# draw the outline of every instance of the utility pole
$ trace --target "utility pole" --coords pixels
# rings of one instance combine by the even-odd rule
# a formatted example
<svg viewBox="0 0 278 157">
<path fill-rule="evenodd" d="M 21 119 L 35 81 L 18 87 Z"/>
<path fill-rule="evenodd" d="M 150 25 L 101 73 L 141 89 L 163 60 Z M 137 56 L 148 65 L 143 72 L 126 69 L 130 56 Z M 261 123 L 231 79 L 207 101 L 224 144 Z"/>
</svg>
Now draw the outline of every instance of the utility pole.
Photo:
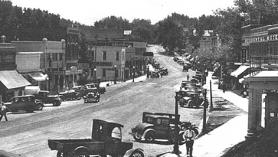
<svg viewBox="0 0 278 157">
<path fill-rule="evenodd" d="M 174 146 L 173 153 L 174 153 L 179 156 L 179 144 L 178 146 L 179 141 L 178 139 L 179 133 L 179 129 L 178 125 L 179 121 L 178 108 L 178 100 L 177 102 L 178 96 L 178 92 L 176 92 L 175 99 L 175 137 Z"/>
<path fill-rule="evenodd" d="M 204 89 L 203 92 L 204 99 L 203 102 L 203 123 L 202 132 L 204 133 L 206 130 L 206 110 L 208 105 L 207 100 L 207 96 L 206 98 L 207 94 L 207 89 Z"/>
<path fill-rule="evenodd" d="M 213 109 L 212 95 L 212 83 L 210 79 L 210 111 L 214 110 Z"/>
</svg>

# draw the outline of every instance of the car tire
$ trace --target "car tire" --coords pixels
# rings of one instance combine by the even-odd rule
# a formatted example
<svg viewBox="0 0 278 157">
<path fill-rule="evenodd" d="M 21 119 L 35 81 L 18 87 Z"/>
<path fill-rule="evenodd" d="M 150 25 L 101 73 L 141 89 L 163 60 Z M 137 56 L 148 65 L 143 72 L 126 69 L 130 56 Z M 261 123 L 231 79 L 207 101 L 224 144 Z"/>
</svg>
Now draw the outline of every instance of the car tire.
<svg viewBox="0 0 278 157">
<path fill-rule="evenodd" d="M 192 100 L 188 100 L 187 105 L 187 107 L 192 108 L 193 106 L 193 101 Z"/>
<path fill-rule="evenodd" d="M 43 110 L 44 105 L 43 104 L 39 104 L 38 110 L 41 110 L 39 111 Z M 33 112 L 33 111 L 32 110 L 32 112 Z"/>
<path fill-rule="evenodd" d="M 144 153 L 141 151 L 136 150 L 128 157 L 144 157 Z"/>
<path fill-rule="evenodd" d="M 155 134 L 154 131 L 150 131 L 146 133 L 148 134 L 145 135 L 145 140 L 149 143 L 153 142 L 155 140 L 154 135 Z"/>
<path fill-rule="evenodd" d="M 61 102 L 59 101 L 54 101 L 53 104 L 53 106 L 60 106 L 61 104 Z"/>
<path fill-rule="evenodd" d="M 138 142 L 141 141 L 141 137 L 139 137 L 139 133 L 135 132 L 137 133 L 133 134 L 133 136 L 134 140 Z"/>
</svg>

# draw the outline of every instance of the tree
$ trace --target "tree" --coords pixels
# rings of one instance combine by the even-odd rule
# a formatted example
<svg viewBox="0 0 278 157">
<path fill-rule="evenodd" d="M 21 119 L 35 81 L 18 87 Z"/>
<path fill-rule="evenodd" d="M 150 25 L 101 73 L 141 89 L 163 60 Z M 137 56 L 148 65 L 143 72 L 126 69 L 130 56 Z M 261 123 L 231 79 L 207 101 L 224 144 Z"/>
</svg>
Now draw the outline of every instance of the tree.
<svg viewBox="0 0 278 157">
<path fill-rule="evenodd" d="M 145 41 L 149 43 L 155 42 L 154 41 L 154 26 L 152 25 L 150 20 L 138 19 L 134 19 L 131 24 L 132 26 L 132 39 L 138 41 Z"/>
<path fill-rule="evenodd" d="M 100 29 L 118 29 L 116 30 L 130 29 L 130 24 L 128 20 L 122 18 L 122 17 L 111 16 L 109 17 L 103 18 L 103 19 L 94 23 L 95 28 Z"/>
<path fill-rule="evenodd" d="M 163 47 L 168 47 L 170 51 L 177 47 L 182 47 L 183 43 L 182 34 L 182 28 L 180 27 L 176 24 L 170 19 L 169 18 L 159 22 L 156 30 L 157 36 L 157 43 L 161 43 Z"/>
</svg>

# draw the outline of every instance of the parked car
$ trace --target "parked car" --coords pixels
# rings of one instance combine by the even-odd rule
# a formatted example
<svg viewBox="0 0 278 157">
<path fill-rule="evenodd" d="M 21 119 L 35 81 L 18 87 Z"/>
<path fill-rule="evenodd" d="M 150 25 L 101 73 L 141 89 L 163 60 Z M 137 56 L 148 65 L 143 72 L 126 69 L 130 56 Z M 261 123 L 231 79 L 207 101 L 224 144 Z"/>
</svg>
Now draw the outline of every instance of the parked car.
<svg viewBox="0 0 278 157">
<path fill-rule="evenodd" d="M 11 112 L 16 112 L 22 110 L 26 111 L 27 112 L 34 112 L 36 110 L 42 110 L 44 106 L 42 102 L 36 99 L 34 95 L 25 95 L 23 96 L 17 96 L 12 98 L 9 102 L 5 103 L 6 106 L 8 111 Z"/>
<path fill-rule="evenodd" d="M 59 93 L 59 97 L 60 97 L 62 101 L 76 100 L 80 100 L 82 96 L 81 95 L 80 93 L 75 91 L 76 90 L 67 90 L 69 91 L 61 92 Z"/>
<path fill-rule="evenodd" d="M 175 122 L 175 116 L 174 114 L 162 113 L 157 113 L 143 112 L 142 123 L 140 123 L 133 128 L 131 129 L 131 133 L 130 133 L 136 141 L 140 141 L 153 142 L 157 139 L 167 139 L 172 144 L 175 140 L 174 132 L 175 128 L 174 126 Z M 179 135 L 183 134 L 180 131 Z M 178 121 L 180 117 L 178 114 Z M 178 138 L 181 139 L 183 138 Z"/>
<path fill-rule="evenodd" d="M 35 98 L 39 100 L 43 103 L 46 104 L 53 104 L 53 106 L 59 106 L 61 105 L 61 101 L 62 101 L 60 97 L 58 96 L 60 95 L 51 95 L 50 96 L 49 91 L 40 90 L 36 95 L 35 93 Z"/>
<path fill-rule="evenodd" d="M 84 98 L 84 102 L 87 103 L 95 102 L 99 102 L 100 98 L 100 95 L 98 91 L 97 90 L 97 89 L 94 90 L 89 92 L 82 98 Z"/>
<path fill-rule="evenodd" d="M 159 73 L 162 75 L 168 75 L 168 69 L 164 67 L 163 67 L 159 69 Z"/>
<path fill-rule="evenodd" d="M 190 107 L 190 108 L 194 107 L 199 108 L 203 101 L 202 97 L 199 95 L 201 94 L 195 91 L 179 91 L 178 94 L 178 102 L 181 107 Z"/>
<path fill-rule="evenodd" d="M 151 78 L 159 78 L 160 76 L 159 72 L 157 71 L 152 71 L 150 75 Z"/>
<path fill-rule="evenodd" d="M 104 94 L 106 92 L 106 88 L 104 87 L 100 87 L 100 84 L 98 83 L 89 83 L 91 84 L 87 84 L 85 85 L 86 89 L 93 88 L 97 88 L 97 89 L 100 94 Z"/>
<path fill-rule="evenodd" d="M 117 123 L 109 122 L 97 119 L 93 119 L 92 134 L 91 138 L 85 139 L 48 139 L 48 145 L 51 150 L 57 150 L 57 157 L 81 157 L 79 156 L 89 157 L 90 155 L 94 155 L 105 156 L 109 155 L 113 157 L 118 157 L 122 156 L 127 157 L 144 157 L 143 150 L 138 148 L 133 150 L 133 143 L 127 142 L 122 141 L 122 133 L 121 128 L 122 130 L 123 125 Z"/>
</svg>

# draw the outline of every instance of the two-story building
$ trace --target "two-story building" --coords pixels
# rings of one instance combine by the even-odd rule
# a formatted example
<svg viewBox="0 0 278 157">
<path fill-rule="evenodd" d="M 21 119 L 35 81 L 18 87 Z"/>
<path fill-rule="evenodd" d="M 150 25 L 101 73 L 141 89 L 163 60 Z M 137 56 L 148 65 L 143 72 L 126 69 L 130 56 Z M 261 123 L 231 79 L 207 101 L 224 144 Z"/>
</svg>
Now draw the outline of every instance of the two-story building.
<svg viewBox="0 0 278 157">
<path fill-rule="evenodd" d="M 25 74 L 31 75 L 34 79 L 38 81 L 38 76 L 45 77 L 47 82 L 43 89 L 45 89 L 56 93 L 63 90 L 66 86 L 65 81 L 65 40 L 57 41 L 49 41 L 45 38 L 41 41 L 12 41 L 12 43 L 15 47 L 18 54 L 18 62 L 20 66 L 19 69 Z M 31 62 L 33 61 L 39 63 L 36 68 Z M 26 60 L 26 56 L 32 56 L 31 60 Z M 23 63 L 25 59 L 25 61 L 27 63 Z"/>
<path fill-rule="evenodd" d="M 103 80 L 118 80 L 125 81 L 126 79 L 130 79 L 134 72 L 137 75 L 143 74 L 146 69 L 145 66 L 144 57 L 143 55 L 146 51 L 146 42 L 141 42 L 129 41 L 124 35 L 124 30 L 110 30 L 104 29 L 106 30 L 86 29 L 88 30 L 83 30 L 87 41 L 88 49 L 87 53 L 88 57 L 91 62 L 91 74 L 92 78 Z"/>
<path fill-rule="evenodd" d="M 67 27 L 66 44 L 65 59 L 66 63 L 65 78 L 66 86 L 67 88 L 71 88 L 73 86 L 77 85 L 77 83 L 81 76 L 85 67 L 83 65 L 86 65 L 86 63 L 84 64 L 83 63 L 79 64 L 80 58 L 81 48 L 80 44 L 81 40 L 81 35 L 80 30 L 78 26 Z"/>
<path fill-rule="evenodd" d="M 215 51 L 215 49 L 221 45 L 220 39 L 218 35 L 219 34 L 217 34 L 212 30 L 204 30 L 204 33 L 200 40 L 200 49 L 204 51 Z"/>
<path fill-rule="evenodd" d="M 10 43 L 5 43 L 5 36 L 1 36 L 2 43 L 0 43 L 0 103 L 3 99 L 3 101 L 8 101 L 11 97 L 20 95 L 24 94 L 23 91 L 24 91 L 24 87 L 30 85 L 30 83 L 21 75 L 16 71 L 16 66 L 17 68 L 15 57 L 16 59 L 16 50 L 14 46 Z"/>
</svg>

